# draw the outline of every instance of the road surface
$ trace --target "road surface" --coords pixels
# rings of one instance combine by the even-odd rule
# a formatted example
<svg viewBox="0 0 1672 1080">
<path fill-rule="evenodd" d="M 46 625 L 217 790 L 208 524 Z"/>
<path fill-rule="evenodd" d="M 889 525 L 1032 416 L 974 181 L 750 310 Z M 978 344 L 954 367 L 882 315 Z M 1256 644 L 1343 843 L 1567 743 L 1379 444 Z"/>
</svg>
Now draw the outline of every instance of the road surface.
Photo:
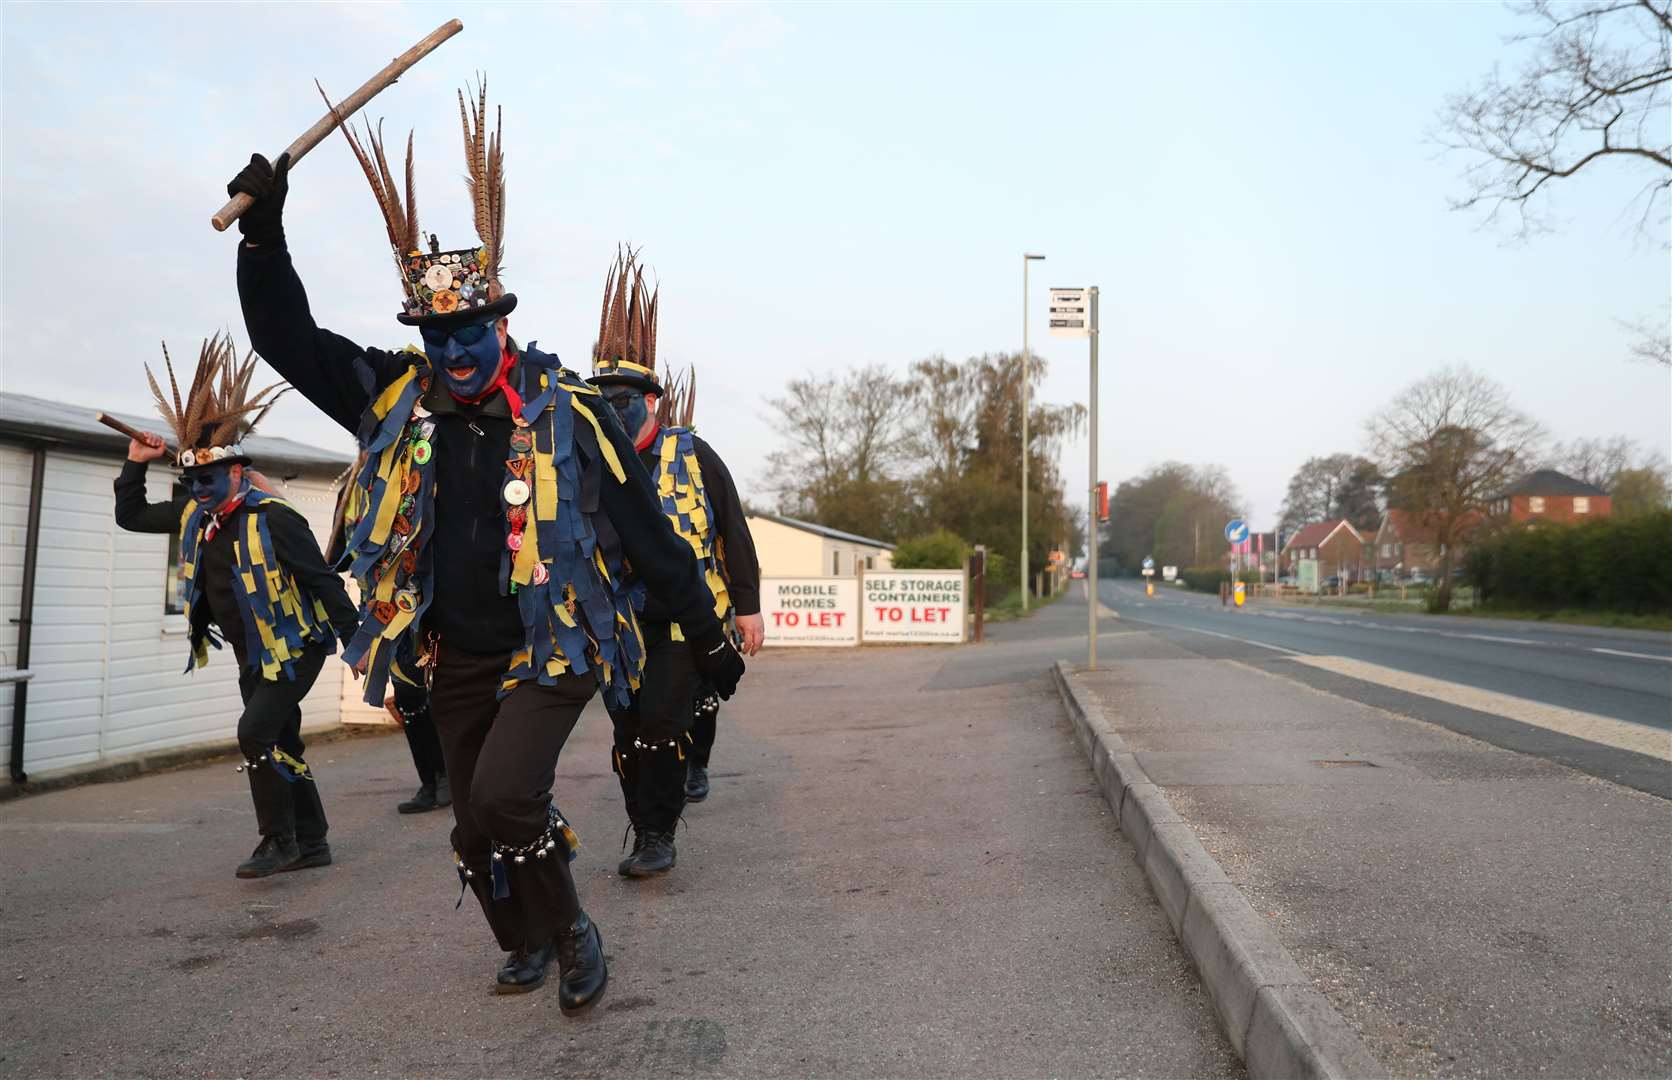
<svg viewBox="0 0 1672 1080">
<path fill-rule="evenodd" d="M 1243 610 L 1223 607 L 1217 598 L 1158 583 L 1155 597 L 1146 597 L 1141 583 L 1119 580 L 1100 582 L 1101 599 L 1119 617 L 1197 649 L 1216 639 L 1224 656 L 1301 658 L 1294 668 L 1320 688 L 1437 723 L 1502 746 L 1548 758 L 1665 797 L 1672 797 L 1672 634 L 1471 618 L 1407 615 L 1251 601 Z"/>
</svg>

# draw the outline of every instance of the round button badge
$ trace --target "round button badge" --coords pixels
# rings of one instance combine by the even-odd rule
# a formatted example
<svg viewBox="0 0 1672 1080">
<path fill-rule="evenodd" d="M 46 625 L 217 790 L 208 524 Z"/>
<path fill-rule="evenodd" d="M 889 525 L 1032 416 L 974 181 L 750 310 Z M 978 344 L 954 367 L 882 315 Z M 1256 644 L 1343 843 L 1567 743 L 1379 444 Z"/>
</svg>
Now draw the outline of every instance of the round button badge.
<svg viewBox="0 0 1672 1080">
<path fill-rule="evenodd" d="M 508 534 L 506 543 L 509 550 L 513 552 L 519 552 L 523 545 L 523 533 L 514 531 Z"/>
<path fill-rule="evenodd" d="M 514 452 L 520 454 L 529 453 L 533 448 L 534 441 L 532 433 L 523 429 L 514 430 L 510 437 L 510 449 Z"/>
<path fill-rule="evenodd" d="M 544 563 L 536 563 L 532 571 L 531 578 L 532 584 L 539 585 L 546 583 L 549 579 L 549 572 Z"/>
<path fill-rule="evenodd" d="M 512 506 L 520 506 L 528 501 L 530 494 L 530 488 L 524 480 L 515 479 L 508 482 L 504 487 L 502 492 L 505 502 Z"/>
<path fill-rule="evenodd" d="M 416 610 L 417 604 L 417 596 L 412 590 L 404 589 L 397 592 L 394 597 L 395 604 L 400 611 L 410 613 Z"/>
<path fill-rule="evenodd" d="M 412 458 L 415 463 L 422 465 L 428 462 L 432 453 L 432 447 L 429 441 L 425 439 L 420 439 L 413 444 L 412 451 Z"/>
</svg>

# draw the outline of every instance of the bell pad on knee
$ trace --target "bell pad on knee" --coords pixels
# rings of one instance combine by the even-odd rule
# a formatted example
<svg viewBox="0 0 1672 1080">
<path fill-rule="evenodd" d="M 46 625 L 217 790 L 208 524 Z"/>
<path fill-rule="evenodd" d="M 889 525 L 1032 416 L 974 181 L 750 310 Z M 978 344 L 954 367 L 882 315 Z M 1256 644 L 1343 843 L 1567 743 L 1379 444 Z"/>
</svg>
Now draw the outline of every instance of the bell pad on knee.
<svg viewBox="0 0 1672 1080">
<path fill-rule="evenodd" d="M 491 867 L 494 883 L 493 897 L 500 900 L 510 895 L 509 880 L 505 871 L 506 864 L 523 865 L 531 856 L 540 860 L 556 856 L 561 851 L 565 861 L 572 862 L 576 857 L 580 845 L 577 834 L 553 804 L 548 807 L 548 823 L 546 829 L 529 844 L 515 846 L 494 842 L 491 857 Z"/>
</svg>

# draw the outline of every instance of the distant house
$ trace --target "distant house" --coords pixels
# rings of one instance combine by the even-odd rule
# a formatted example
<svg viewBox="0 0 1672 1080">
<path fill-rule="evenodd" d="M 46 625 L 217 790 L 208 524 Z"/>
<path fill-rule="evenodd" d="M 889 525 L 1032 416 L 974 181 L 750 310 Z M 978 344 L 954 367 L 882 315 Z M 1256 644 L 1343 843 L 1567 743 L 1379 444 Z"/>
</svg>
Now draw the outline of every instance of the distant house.
<svg viewBox="0 0 1672 1080">
<path fill-rule="evenodd" d="M 1415 575 L 1438 578 L 1445 547 L 1437 542 L 1434 528 L 1424 520 L 1424 515 L 1390 507 L 1384 514 L 1373 539 L 1375 576 L 1382 580 L 1405 580 Z M 1477 511 L 1469 511 L 1459 518 L 1453 542 L 1458 550 L 1453 553 L 1452 567 L 1461 566 L 1464 547 L 1470 535 L 1485 523 L 1485 517 Z"/>
<path fill-rule="evenodd" d="M 877 570 L 891 570 L 893 543 L 864 537 L 801 520 L 769 514 L 750 514 L 746 520 L 758 553 L 762 577 L 853 576 L 859 568 Z"/>
<path fill-rule="evenodd" d="M 1350 582 L 1360 580 L 1363 575 L 1363 551 L 1366 538 L 1345 518 L 1305 525 L 1286 541 L 1281 554 L 1281 564 L 1285 575 L 1297 574 L 1301 559 L 1318 560 L 1320 577 L 1341 576 Z"/>
<path fill-rule="evenodd" d="M 1602 488 L 1551 469 L 1540 469 L 1488 500 L 1488 508 L 1492 518 L 1515 523 L 1578 522 L 1609 515 L 1612 509 L 1611 496 Z"/>
</svg>

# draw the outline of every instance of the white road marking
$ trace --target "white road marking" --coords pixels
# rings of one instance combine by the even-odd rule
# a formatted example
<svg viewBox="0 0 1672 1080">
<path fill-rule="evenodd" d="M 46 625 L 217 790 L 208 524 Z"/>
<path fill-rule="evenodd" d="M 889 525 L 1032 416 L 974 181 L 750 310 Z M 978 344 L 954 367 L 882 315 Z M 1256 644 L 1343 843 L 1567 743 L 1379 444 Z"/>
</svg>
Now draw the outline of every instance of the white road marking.
<svg viewBox="0 0 1672 1080">
<path fill-rule="evenodd" d="M 1412 693 L 1569 735 L 1574 737 L 1672 762 L 1672 732 L 1603 716 L 1565 708 L 1337 656 L 1297 655 L 1296 662 L 1402 691 Z"/>
<path fill-rule="evenodd" d="M 1667 656 L 1637 653 L 1633 652 L 1596 647 L 1591 647 L 1589 651 L 1597 653 L 1626 657 L 1653 660 L 1672 663 L 1672 656 Z"/>
<path fill-rule="evenodd" d="M 1531 640 L 1481 634 L 1447 634 L 1450 636 L 1465 639 L 1524 645 L 1538 645 L 1542 643 Z"/>
</svg>

